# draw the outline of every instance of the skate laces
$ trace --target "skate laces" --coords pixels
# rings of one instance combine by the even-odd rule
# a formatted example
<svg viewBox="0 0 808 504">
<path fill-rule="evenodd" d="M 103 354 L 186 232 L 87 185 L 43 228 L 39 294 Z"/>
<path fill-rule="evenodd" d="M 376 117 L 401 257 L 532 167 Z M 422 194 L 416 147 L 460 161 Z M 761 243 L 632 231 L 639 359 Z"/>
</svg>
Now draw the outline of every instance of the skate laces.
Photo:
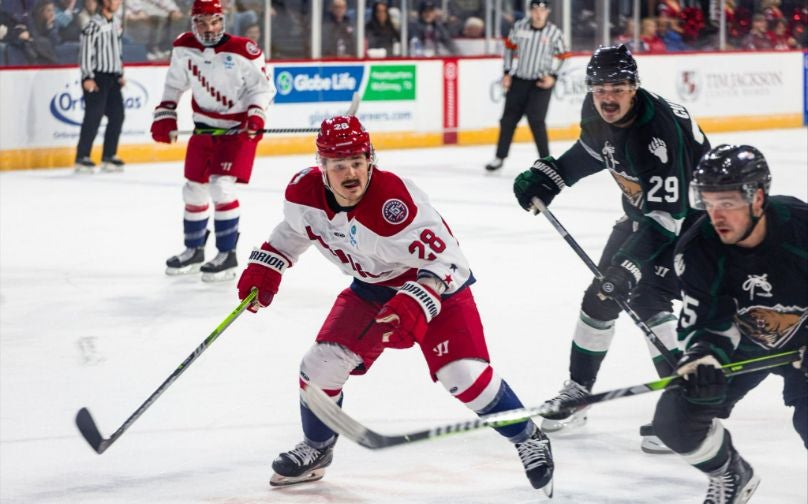
<svg viewBox="0 0 808 504">
<path fill-rule="evenodd" d="M 221 266 L 224 262 L 225 263 L 229 256 L 229 252 L 219 252 L 215 258 L 211 260 L 209 264 L 217 266 Z"/>
<path fill-rule="evenodd" d="M 572 380 L 566 380 L 564 383 L 562 388 L 557 396 L 545 402 L 556 409 L 561 403 L 566 403 L 584 398 L 590 395 L 589 391 L 584 387 Z"/>
<path fill-rule="evenodd" d="M 538 432 L 537 437 L 531 438 L 524 442 L 516 445 L 517 450 L 524 467 L 526 471 L 547 465 L 551 458 L 549 446 L 549 440 Z"/>
<path fill-rule="evenodd" d="M 709 485 L 705 502 L 705 504 L 723 504 L 731 502 L 732 497 L 736 489 L 736 483 L 735 479 L 730 471 L 725 471 L 719 475 L 710 477 Z"/>
<path fill-rule="evenodd" d="M 179 260 L 180 262 L 184 262 L 189 260 L 195 255 L 196 251 L 196 249 L 190 248 L 186 248 L 186 250 L 181 253 L 177 256 L 176 256 Z"/>
<path fill-rule="evenodd" d="M 285 454 L 299 466 L 307 466 L 313 463 L 321 455 L 321 451 L 312 447 L 304 442 L 300 442 L 295 448 Z"/>
</svg>

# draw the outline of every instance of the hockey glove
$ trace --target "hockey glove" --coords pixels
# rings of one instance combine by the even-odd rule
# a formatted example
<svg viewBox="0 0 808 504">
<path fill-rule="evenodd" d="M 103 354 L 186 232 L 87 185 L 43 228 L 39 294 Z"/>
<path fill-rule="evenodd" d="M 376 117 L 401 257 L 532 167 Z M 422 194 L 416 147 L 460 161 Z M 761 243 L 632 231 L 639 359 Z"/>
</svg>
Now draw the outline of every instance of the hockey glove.
<svg viewBox="0 0 808 504">
<path fill-rule="evenodd" d="M 684 396 L 690 403 L 711 405 L 723 403 L 727 394 L 728 383 L 720 364 L 713 353 L 711 345 L 705 342 L 699 342 L 690 347 L 684 354 L 677 364 L 676 373 L 684 378 Z"/>
<path fill-rule="evenodd" d="M 381 325 L 382 343 L 385 347 L 404 349 L 413 346 L 416 341 L 420 343 L 425 335 L 430 321 L 440 312 L 441 306 L 440 296 L 433 289 L 418 282 L 408 281 L 400 288 L 396 295 L 385 304 L 376 316 L 375 322 Z"/>
<path fill-rule="evenodd" d="M 244 129 L 246 129 L 247 133 L 250 138 L 257 138 L 259 141 L 262 137 L 262 133 L 265 123 L 265 119 L 264 110 L 257 106 L 250 106 L 247 112 L 247 118 L 244 125 Z"/>
<path fill-rule="evenodd" d="M 539 199 L 548 207 L 552 200 L 565 186 L 564 181 L 554 168 L 552 160 L 537 160 L 529 170 L 523 172 L 517 176 L 514 182 L 514 193 L 521 207 L 526 210 L 532 210 L 537 211 L 533 206 L 532 199 L 535 197 Z"/>
<path fill-rule="evenodd" d="M 799 349 L 800 355 L 800 359 L 791 363 L 794 367 L 802 371 L 802 372 L 808 379 L 808 356 L 806 350 L 807 347 L 804 346 Z"/>
<path fill-rule="evenodd" d="M 600 297 L 624 301 L 628 299 L 632 290 L 640 280 L 642 275 L 639 268 L 628 259 L 624 259 L 619 266 L 613 265 L 608 267 L 605 272 L 602 280 L 600 281 L 599 292 Z"/>
<path fill-rule="evenodd" d="M 153 116 L 153 122 L 151 126 L 151 133 L 152 137 L 156 142 L 165 143 L 171 143 L 176 140 L 177 123 L 176 102 L 164 101 L 159 104 L 155 109 Z"/>
<path fill-rule="evenodd" d="M 269 306 L 278 291 L 282 273 L 292 263 L 269 244 L 265 242 L 260 249 L 254 249 L 250 255 L 247 268 L 242 273 L 237 285 L 239 298 L 244 300 L 254 288 L 258 288 L 258 294 L 254 302 L 247 309 L 255 314 L 259 309 Z"/>
</svg>

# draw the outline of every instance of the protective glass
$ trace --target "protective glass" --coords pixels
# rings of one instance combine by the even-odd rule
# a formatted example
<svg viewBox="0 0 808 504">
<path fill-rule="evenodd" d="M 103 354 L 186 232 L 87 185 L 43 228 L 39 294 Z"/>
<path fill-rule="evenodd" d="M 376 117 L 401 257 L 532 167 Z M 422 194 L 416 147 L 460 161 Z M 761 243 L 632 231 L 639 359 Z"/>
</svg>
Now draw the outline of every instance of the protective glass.
<svg viewBox="0 0 808 504">
<path fill-rule="evenodd" d="M 712 188 L 698 185 L 691 182 L 689 189 L 689 198 L 690 206 L 695 209 L 711 211 L 722 210 L 730 210 L 747 207 L 751 204 L 755 194 L 753 192 L 751 198 L 746 191 L 742 191 L 740 187 L 730 187 Z"/>
<path fill-rule="evenodd" d="M 610 95 L 618 98 L 626 95 L 636 89 L 636 87 L 628 84 L 623 84 L 621 85 L 612 86 L 604 85 L 593 85 L 589 87 L 589 91 L 595 96 L 599 97 L 603 97 Z"/>
</svg>

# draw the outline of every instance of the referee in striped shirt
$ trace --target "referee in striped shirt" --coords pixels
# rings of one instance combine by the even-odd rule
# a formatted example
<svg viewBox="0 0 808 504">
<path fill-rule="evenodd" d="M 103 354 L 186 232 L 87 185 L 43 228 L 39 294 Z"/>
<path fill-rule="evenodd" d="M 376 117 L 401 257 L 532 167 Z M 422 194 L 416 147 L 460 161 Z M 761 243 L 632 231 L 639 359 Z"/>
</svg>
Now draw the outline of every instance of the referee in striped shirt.
<svg viewBox="0 0 808 504">
<path fill-rule="evenodd" d="M 124 115 L 124 108 L 121 88 L 124 84 L 122 58 L 122 26 L 119 18 L 113 14 L 121 7 L 122 0 L 101 0 L 99 10 L 92 18 L 80 35 L 80 64 L 85 112 L 81 128 L 77 149 L 75 171 L 81 173 L 96 173 L 96 166 L 90 158 L 93 141 L 97 134 L 102 117 L 106 114 L 107 120 L 102 155 L 102 170 L 112 172 L 122 171 L 124 163 L 116 156 Z"/>
<path fill-rule="evenodd" d="M 566 51 L 561 30 L 548 20 L 550 9 L 549 0 L 530 0 L 530 15 L 516 22 L 505 40 L 504 59 L 504 75 L 502 79 L 502 85 L 506 92 L 504 111 L 500 121 L 500 129 L 495 158 L 485 166 L 487 171 L 495 171 L 503 167 L 503 161 L 507 157 L 516 127 L 521 118 L 526 115 L 540 158 L 550 155 L 545 121 L 552 92 L 559 71 L 563 63 L 561 57 Z M 515 55 L 517 60 L 513 68 Z"/>
</svg>

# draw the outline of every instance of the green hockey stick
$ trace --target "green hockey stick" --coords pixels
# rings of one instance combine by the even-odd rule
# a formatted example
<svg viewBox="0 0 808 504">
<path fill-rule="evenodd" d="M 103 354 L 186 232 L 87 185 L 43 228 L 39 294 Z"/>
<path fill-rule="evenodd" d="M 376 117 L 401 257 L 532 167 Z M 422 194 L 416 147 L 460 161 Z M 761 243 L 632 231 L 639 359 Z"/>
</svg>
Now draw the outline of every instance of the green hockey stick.
<svg viewBox="0 0 808 504">
<path fill-rule="evenodd" d="M 306 404 L 326 425 L 339 434 L 369 449 L 381 449 L 463 432 L 467 432 L 487 427 L 496 427 L 517 423 L 536 416 L 542 416 L 567 411 L 573 411 L 594 404 L 616 399 L 680 386 L 684 379 L 675 375 L 642 384 L 595 394 L 576 400 L 563 403 L 552 407 L 545 404 L 535 407 L 516 409 L 484 416 L 470 421 L 454 423 L 398 435 L 383 435 L 368 428 L 348 415 L 320 389 L 312 384 L 308 384 L 303 393 Z M 723 365 L 725 375 L 729 377 L 771 368 L 790 363 L 799 359 L 799 351 L 792 351 Z"/>
<path fill-rule="evenodd" d="M 204 351 L 235 321 L 254 300 L 258 292 L 255 288 L 238 306 L 175 370 L 121 426 L 108 438 L 103 438 L 88 409 L 84 407 L 79 410 L 75 419 L 76 424 L 83 437 L 97 453 L 101 454 L 121 436 Z"/>
</svg>

